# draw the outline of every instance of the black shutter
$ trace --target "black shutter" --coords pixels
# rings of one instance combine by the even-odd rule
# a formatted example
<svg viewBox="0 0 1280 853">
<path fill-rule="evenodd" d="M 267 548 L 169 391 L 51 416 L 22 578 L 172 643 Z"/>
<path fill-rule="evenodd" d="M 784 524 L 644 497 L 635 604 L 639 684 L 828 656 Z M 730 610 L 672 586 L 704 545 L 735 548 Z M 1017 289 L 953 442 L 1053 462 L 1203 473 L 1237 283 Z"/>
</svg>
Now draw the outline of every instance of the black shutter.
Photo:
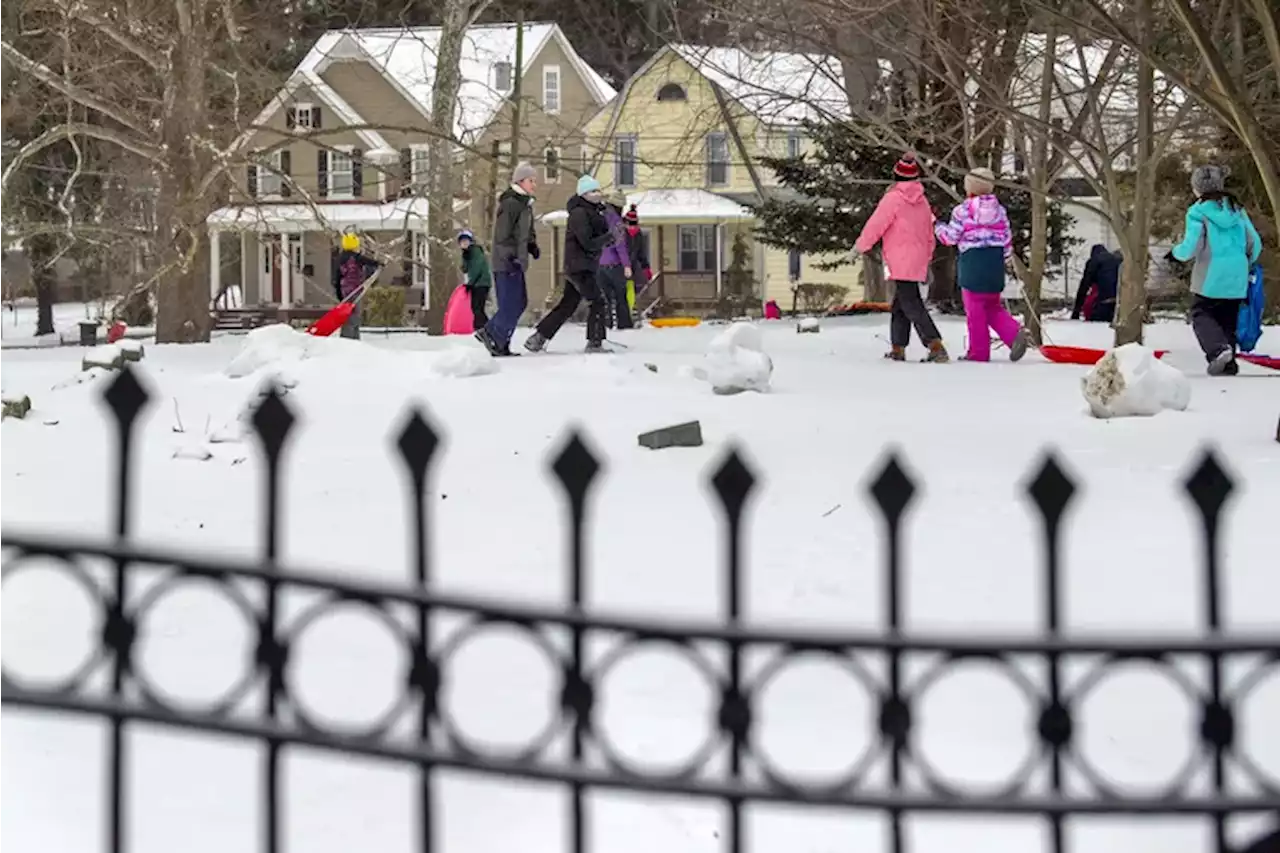
<svg viewBox="0 0 1280 853">
<path fill-rule="evenodd" d="M 280 150 L 280 162 L 279 169 L 280 173 L 281 193 L 282 197 L 291 197 L 291 152 L 287 149 Z"/>
<path fill-rule="evenodd" d="M 297 119 L 296 107 L 290 106 L 286 108 L 286 127 L 291 130 L 296 128 L 296 117 Z"/>
<path fill-rule="evenodd" d="M 321 109 L 318 105 L 311 108 L 311 130 L 317 130 L 321 129 Z"/>
<path fill-rule="evenodd" d="M 352 196 L 359 199 L 363 194 L 363 182 L 362 151 L 359 149 L 353 149 L 351 153 L 352 183 Z"/>
<path fill-rule="evenodd" d="M 322 149 L 317 151 L 317 190 L 318 196 L 322 198 L 327 197 L 328 193 L 328 152 Z"/>
<path fill-rule="evenodd" d="M 250 197 L 256 198 L 258 194 L 257 166 L 253 164 L 248 164 L 246 173 L 247 191 Z"/>
</svg>

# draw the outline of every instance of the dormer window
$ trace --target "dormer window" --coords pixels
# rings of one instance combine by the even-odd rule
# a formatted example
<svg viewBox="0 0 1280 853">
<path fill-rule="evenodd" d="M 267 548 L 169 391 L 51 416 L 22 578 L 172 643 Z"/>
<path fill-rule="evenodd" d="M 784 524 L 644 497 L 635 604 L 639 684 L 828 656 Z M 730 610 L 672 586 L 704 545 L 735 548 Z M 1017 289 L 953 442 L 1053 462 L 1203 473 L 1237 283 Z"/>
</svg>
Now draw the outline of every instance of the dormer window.
<svg viewBox="0 0 1280 853">
<path fill-rule="evenodd" d="M 686 90 L 680 85 L 676 83 L 667 83 L 660 88 L 657 94 L 657 101 L 687 101 L 687 95 Z"/>
<path fill-rule="evenodd" d="M 494 77 L 494 86 L 495 90 L 501 93 L 508 93 L 512 90 L 513 84 L 513 67 L 511 62 L 505 61 L 495 62 L 493 67 Z"/>
<path fill-rule="evenodd" d="M 317 130 L 321 128 L 321 111 L 319 107 L 308 103 L 299 103 L 290 106 L 286 114 L 286 124 L 288 129 L 300 131 Z"/>
</svg>

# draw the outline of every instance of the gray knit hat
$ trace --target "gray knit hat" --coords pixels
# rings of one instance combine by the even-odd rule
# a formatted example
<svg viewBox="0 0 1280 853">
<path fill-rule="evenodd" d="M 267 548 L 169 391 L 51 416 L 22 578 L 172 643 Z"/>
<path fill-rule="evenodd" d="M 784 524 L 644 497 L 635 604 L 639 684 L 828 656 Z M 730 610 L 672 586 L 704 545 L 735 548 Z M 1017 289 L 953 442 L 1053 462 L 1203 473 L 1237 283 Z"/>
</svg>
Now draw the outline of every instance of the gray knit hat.
<svg viewBox="0 0 1280 853">
<path fill-rule="evenodd" d="M 512 183 L 519 183 L 524 180 L 536 177 L 536 170 L 528 161 L 521 161 L 515 168 L 512 175 Z"/>
<path fill-rule="evenodd" d="M 1193 191 L 1198 197 L 1211 193 L 1222 193 L 1225 189 L 1225 181 L 1230 171 L 1225 167 L 1214 164 L 1207 164 L 1195 168 L 1191 177 L 1191 184 Z"/>
</svg>

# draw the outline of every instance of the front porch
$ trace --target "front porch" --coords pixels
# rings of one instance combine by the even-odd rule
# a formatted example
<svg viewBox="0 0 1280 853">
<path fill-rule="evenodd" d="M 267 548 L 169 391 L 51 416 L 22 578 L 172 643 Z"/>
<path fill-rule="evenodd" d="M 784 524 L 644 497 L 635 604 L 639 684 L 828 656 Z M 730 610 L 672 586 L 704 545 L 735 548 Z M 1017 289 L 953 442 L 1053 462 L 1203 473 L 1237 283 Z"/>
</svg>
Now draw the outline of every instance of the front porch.
<svg viewBox="0 0 1280 853">
<path fill-rule="evenodd" d="M 426 259 L 428 219 L 426 199 L 414 198 L 379 203 L 305 202 L 226 207 L 213 212 L 207 220 L 210 236 L 210 300 L 214 312 L 272 306 L 289 309 L 332 305 L 335 301 L 330 267 L 339 236 L 348 231 L 358 232 L 365 242 L 365 251 L 385 264 L 380 283 L 404 285 L 417 293 L 407 302 L 420 304 L 429 280 Z M 240 259 L 239 294 L 225 280 L 222 256 L 223 235 L 233 234 L 239 239 Z"/>
<path fill-rule="evenodd" d="M 750 236 L 755 217 L 750 210 L 737 202 L 704 190 L 675 188 L 650 190 L 627 194 L 626 204 L 636 206 L 641 228 L 647 239 L 653 278 L 649 286 L 637 300 L 637 310 L 643 310 L 659 300 L 677 310 L 701 312 L 711 309 L 726 295 L 726 274 L 730 271 L 732 243 L 736 235 L 743 234 L 751 243 L 750 257 L 744 271 L 750 274 L 754 283 L 763 266 L 762 249 Z M 542 217 L 542 221 L 553 227 L 554 269 L 560 269 L 566 212 L 557 210 Z"/>
</svg>

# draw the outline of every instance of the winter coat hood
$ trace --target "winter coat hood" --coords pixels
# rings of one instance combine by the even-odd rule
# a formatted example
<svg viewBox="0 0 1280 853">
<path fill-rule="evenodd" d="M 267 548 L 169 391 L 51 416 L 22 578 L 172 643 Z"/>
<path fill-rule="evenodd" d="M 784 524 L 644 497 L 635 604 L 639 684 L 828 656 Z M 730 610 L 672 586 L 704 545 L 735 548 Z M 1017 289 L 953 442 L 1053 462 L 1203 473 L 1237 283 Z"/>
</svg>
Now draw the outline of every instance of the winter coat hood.
<svg viewBox="0 0 1280 853">
<path fill-rule="evenodd" d="M 928 205 L 923 186 L 919 181 L 899 181 L 890 187 L 889 192 L 894 193 L 902 197 L 904 203 L 914 205 L 921 204 Z"/>
<path fill-rule="evenodd" d="M 571 212 L 576 208 L 585 206 L 593 209 L 603 214 L 601 208 L 605 206 L 601 203 L 593 202 L 580 195 L 575 195 L 570 197 L 566 204 L 566 211 Z"/>
</svg>

